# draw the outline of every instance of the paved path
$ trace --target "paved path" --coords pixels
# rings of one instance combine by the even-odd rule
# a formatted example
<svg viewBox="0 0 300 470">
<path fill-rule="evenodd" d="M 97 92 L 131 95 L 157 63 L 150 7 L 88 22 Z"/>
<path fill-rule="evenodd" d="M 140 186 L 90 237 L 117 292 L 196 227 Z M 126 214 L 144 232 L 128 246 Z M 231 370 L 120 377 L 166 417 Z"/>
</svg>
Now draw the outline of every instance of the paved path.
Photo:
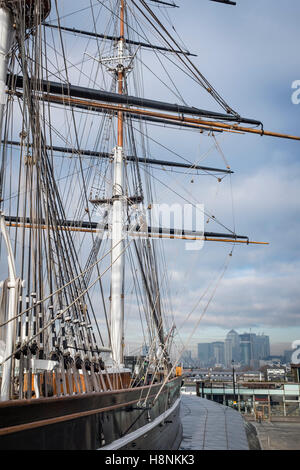
<svg viewBox="0 0 300 470">
<path fill-rule="evenodd" d="M 261 444 L 262 450 L 300 450 L 300 422 L 264 422 L 260 424 L 256 422 L 252 423 L 255 427 L 257 431 L 259 439 Z"/>
<path fill-rule="evenodd" d="M 242 417 L 237 411 L 214 402 L 192 395 L 183 395 L 181 403 L 181 417 L 183 428 L 183 438 L 180 448 L 182 450 L 249 450 L 249 447 L 246 435 L 244 421 Z"/>
</svg>

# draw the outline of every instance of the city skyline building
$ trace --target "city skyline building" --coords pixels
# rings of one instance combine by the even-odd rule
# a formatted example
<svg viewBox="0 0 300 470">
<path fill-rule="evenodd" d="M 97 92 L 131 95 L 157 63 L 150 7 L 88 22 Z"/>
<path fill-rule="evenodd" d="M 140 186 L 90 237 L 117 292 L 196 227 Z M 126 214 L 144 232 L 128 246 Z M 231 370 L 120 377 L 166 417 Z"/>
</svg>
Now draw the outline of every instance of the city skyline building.
<svg viewBox="0 0 300 470">
<path fill-rule="evenodd" d="M 197 357 L 201 365 L 205 366 L 209 365 L 212 358 L 212 343 L 198 343 Z"/>
<path fill-rule="evenodd" d="M 270 356 L 270 345 L 269 336 L 262 334 L 258 335 L 256 335 L 255 340 L 255 347 L 254 351 L 255 359 L 261 360 L 269 356 Z"/>
<path fill-rule="evenodd" d="M 251 334 L 249 333 L 245 333 L 240 335 L 240 344 L 241 360 L 242 364 L 249 366 L 250 366 L 251 361 L 253 358 L 253 343 L 251 340 Z"/>
<path fill-rule="evenodd" d="M 224 346 L 224 350 L 225 366 L 229 368 L 232 363 L 233 359 L 233 348 L 231 339 L 226 338 L 225 341 Z"/>
<path fill-rule="evenodd" d="M 212 343 L 212 358 L 215 364 L 218 365 L 224 365 L 225 361 L 224 348 L 224 342 L 218 341 Z"/>
<path fill-rule="evenodd" d="M 237 362 L 241 361 L 240 360 L 240 339 L 239 335 L 234 329 L 230 330 L 225 339 L 224 348 L 225 362 L 225 366 L 227 367 L 231 367 L 232 361 Z"/>
<path fill-rule="evenodd" d="M 235 364 L 240 364 L 243 366 L 258 366 L 260 361 L 270 356 L 270 337 L 264 334 L 258 334 L 250 332 L 239 333 L 232 328 L 227 334 L 224 341 L 217 341 L 209 343 L 198 343 L 197 348 L 197 357 L 198 363 L 202 366 L 210 366 L 219 365 L 227 368 L 231 368 L 233 360 Z"/>
</svg>

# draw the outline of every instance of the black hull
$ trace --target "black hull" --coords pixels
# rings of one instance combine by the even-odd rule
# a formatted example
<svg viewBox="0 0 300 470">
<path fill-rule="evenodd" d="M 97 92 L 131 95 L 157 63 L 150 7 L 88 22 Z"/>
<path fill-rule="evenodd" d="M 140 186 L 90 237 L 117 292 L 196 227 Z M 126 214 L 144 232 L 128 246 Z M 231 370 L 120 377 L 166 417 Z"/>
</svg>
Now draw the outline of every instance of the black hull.
<svg viewBox="0 0 300 470">
<path fill-rule="evenodd" d="M 161 383 L 150 387 L 143 387 L 99 393 L 89 393 L 77 395 L 26 400 L 18 400 L 0 403 L 0 450 L 94 450 L 99 449 L 108 450 L 112 449 L 119 450 L 161 450 L 178 449 L 182 436 L 182 428 L 179 415 L 180 407 L 180 394 L 181 378 L 176 378 L 167 383 L 152 406 L 144 408 L 140 405 L 145 397 L 149 394 L 148 404 L 152 402 L 161 387 Z"/>
</svg>

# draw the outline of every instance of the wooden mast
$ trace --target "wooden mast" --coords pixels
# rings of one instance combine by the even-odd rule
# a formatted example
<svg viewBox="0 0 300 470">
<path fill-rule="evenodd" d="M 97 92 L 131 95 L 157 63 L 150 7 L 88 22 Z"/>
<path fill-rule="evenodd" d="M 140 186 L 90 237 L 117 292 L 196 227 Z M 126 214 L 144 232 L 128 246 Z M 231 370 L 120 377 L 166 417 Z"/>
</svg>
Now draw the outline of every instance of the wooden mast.
<svg viewBox="0 0 300 470">
<path fill-rule="evenodd" d="M 120 9 L 120 37 L 118 47 L 119 57 L 122 57 L 124 48 L 124 0 L 121 0 Z M 118 146 L 123 148 L 123 140 L 124 136 L 123 127 L 123 112 L 119 110 L 118 115 Z M 124 76 L 125 74 L 123 65 L 118 64 L 118 92 L 121 96 L 123 93 L 123 88 Z"/>
</svg>

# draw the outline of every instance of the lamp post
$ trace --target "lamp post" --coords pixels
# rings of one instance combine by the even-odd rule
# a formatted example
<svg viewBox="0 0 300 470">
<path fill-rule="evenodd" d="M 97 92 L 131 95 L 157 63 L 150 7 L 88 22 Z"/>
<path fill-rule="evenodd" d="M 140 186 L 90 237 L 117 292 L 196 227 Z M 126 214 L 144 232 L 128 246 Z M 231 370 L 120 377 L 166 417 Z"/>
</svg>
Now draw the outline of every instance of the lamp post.
<svg viewBox="0 0 300 470">
<path fill-rule="evenodd" d="M 233 381 L 233 388 L 234 400 L 235 402 L 235 395 L 236 397 L 235 390 L 235 375 L 234 364 L 234 360 L 232 360 L 232 365 Z"/>
</svg>

